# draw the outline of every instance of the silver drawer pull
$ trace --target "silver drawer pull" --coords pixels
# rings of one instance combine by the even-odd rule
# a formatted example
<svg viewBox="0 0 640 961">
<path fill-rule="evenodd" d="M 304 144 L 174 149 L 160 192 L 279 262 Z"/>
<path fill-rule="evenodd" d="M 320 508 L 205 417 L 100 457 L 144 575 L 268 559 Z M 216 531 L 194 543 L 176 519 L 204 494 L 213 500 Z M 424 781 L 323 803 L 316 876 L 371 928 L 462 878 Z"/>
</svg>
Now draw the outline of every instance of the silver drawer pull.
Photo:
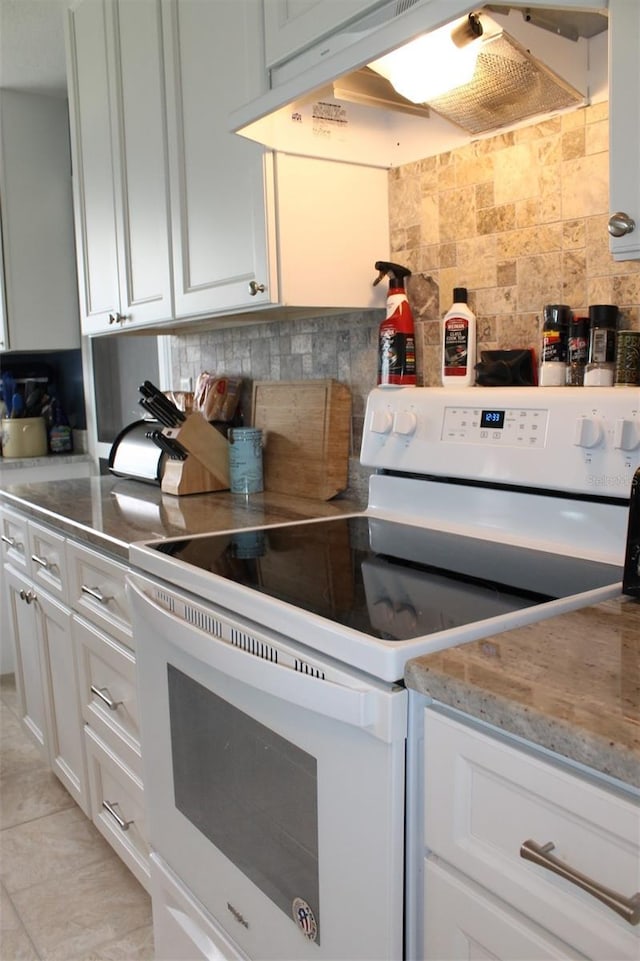
<svg viewBox="0 0 640 961">
<path fill-rule="evenodd" d="M 22 549 L 23 546 L 21 542 L 17 541 L 15 537 L 11 537 L 3 534 L 1 537 L 2 542 L 6 544 L 10 547 L 13 547 L 17 549 Z"/>
<path fill-rule="evenodd" d="M 45 569 L 49 568 L 49 561 L 45 558 L 43 558 L 35 554 L 31 554 L 31 558 L 34 562 L 40 566 Z"/>
<path fill-rule="evenodd" d="M 640 924 L 640 892 L 627 898 L 601 885 L 554 857 L 549 852 L 555 848 L 554 842 L 549 842 L 543 845 L 539 845 L 534 841 L 530 839 L 523 843 L 520 849 L 520 856 L 564 878 L 587 892 L 606 905 L 632 925 Z"/>
<path fill-rule="evenodd" d="M 111 697 L 107 688 L 98 689 L 95 685 L 91 685 L 90 690 L 94 694 L 107 706 L 109 710 L 115 711 L 123 702 L 121 701 L 114 701 Z"/>
<path fill-rule="evenodd" d="M 34 591 L 21 589 L 19 593 L 20 598 L 25 601 L 28 605 L 33 602 L 37 601 L 37 596 Z"/>
<path fill-rule="evenodd" d="M 102 806 L 114 819 L 122 831 L 127 831 L 134 822 L 133 820 L 125 821 L 115 809 L 119 806 L 117 802 L 109 802 L 103 799 Z"/>
<path fill-rule="evenodd" d="M 83 584 L 81 587 L 81 592 L 91 597 L 95 600 L 104 605 L 108 604 L 111 599 L 113 598 L 102 594 L 98 588 L 92 588 Z"/>
</svg>

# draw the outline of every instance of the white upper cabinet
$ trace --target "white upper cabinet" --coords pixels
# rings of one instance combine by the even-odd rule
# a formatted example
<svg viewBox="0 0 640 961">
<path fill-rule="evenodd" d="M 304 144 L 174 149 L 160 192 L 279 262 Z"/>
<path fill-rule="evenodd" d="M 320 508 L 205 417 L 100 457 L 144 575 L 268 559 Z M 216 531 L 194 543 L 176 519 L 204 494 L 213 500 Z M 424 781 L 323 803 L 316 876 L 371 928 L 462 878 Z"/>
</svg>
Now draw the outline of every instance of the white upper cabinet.
<svg viewBox="0 0 640 961">
<path fill-rule="evenodd" d="M 236 105 L 261 93 L 264 82 L 262 38 L 259 26 L 259 5 L 253 0 L 216 0 L 171 0 L 163 5 L 167 75 L 167 94 L 173 239 L 173 258 L 176 317 L 200 315 L 238 309 L 252 302 L 249 283 L 266 276 L 266 229 L 263 184 L 263 149 L 228 133 L 227 115 Z"/>
<path fill-rule="evenodd" d="M 83 333 L 93 334 L 168 320 L 172 317 L 165 117 L 160 0 L 82 0 L 68 12 L 68 64 L 72 146 L 74 154 L 74 193 Z"/>
<path fill-rule="evenodd" d="M 264 19 L 266 64 L 268 68 L 293 56 L 320 38 L 337 30 L 347 22 L 382 4 L 385 0 L 321 0 L 264 0 Z"/>
<path fill-rule="evenodd" d="M 640 259 L 640 4 L 635 0 L 609 0 L 609 61 L 610 95 L 610 202 L 611 218 L 609 224 L 611 252 L 615 260 Z"/>
<path fill-rule="evenodd" d="M 383 306 L 384 295 L 370 284 L 374 261 L 388 257 L 387 172 L 368 166 L 340 165 L 297 157 L 280 157 L 229 131 L 228 115 L 240 105 L 263 94 L 266 88 L 261 0 L 83 0 L 70 11 L 68 34 L 73 136 L 77 172 L 75 190 L 81 296 L 86 334 L 152 326 L 157 332 L 185 329 L 185 324 L 233 325 L 242 321 L 341 310 Z"/>
<path fill-rule="evenodd" d="M 2 219 L 0 243 L 0 350 L 28 351 L 78 348 L 81 343 L 74 248 L 67 103 L 62 99 L 6 89 L 0 92 L 0 215 Z"/>
<path fill-rule="evenodd" d="M 312 311 L 374 307 L 384 303 L 371 281 L 374 261 L 387 256 L 388 238 L 386 171 L 302 158 L 273 155 L 262 147 L 228 132 L 228 115 L 235 107 L 264 91 L 265 77 L 259 0 L 217 0 L 165 0 L 163 10 L 165 26 L 175 309 L 177 318 L 242 317 L 255 320 L 269 308 Z"/>
</svg>

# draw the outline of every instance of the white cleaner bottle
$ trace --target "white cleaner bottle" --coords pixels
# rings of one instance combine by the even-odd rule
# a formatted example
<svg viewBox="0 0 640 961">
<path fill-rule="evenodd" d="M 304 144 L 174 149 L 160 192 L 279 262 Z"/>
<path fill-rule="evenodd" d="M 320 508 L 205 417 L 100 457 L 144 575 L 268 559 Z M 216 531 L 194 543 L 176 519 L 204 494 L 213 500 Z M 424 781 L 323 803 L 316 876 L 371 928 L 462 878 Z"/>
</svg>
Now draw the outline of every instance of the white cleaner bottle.
<svg viewBox="0 0 640 961">
<path fill-rule="evenodd" d="M 443 321 L 442 384 L 446 387 L 471 387 L 475 382 L 476 344 L 476 317 L 468 306 L 468 293 L 466 288 L 453 288 L 453 305 L 445 315 Z"/>
</svg>

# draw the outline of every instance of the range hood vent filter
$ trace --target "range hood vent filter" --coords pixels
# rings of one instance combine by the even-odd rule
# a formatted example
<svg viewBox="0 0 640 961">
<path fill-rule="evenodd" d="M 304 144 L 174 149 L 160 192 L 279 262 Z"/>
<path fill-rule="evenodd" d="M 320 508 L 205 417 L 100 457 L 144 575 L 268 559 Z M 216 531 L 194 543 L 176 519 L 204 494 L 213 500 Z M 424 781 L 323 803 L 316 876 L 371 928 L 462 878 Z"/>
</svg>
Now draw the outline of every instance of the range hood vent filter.
<svg viewBox="0 0 640 961">
<path fill-rule="evenodd" d="M 429 106 L 435 112 L 472 134 L 486 133 L 540 115 L 584 104 L 584 96 L 534 57 L 512 37 L 502 32 L 495 37 L 483 42 L 472 81 L 429 101 Z"/>
</svg>

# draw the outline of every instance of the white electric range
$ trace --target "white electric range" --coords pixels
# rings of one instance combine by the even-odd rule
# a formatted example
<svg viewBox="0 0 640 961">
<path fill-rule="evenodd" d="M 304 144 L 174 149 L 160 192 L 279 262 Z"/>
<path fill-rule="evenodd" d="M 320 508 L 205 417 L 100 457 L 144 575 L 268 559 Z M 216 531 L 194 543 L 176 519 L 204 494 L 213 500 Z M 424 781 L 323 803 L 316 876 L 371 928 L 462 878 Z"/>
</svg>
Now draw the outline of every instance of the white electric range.
<svg viewBox="0 0 640 961">
<path fill-rule="evenodd" d="M 154 914 L 159 958 L 191 958 L 203 930 L 225 957 L 278 959 L 401 958 L 403 950 L 403 844 L 407 695 L 401 680 L 408 659 L 606 599 L 620 593 L 631 481 L 640 460 L 640 391 L 633 389 L 468 389 L 378 388 L 368 398 L 360 461 L 374 469 L 367 510 L 353 515 L 133 545 L 129 583 L 137 654 L 145 781 L 153 853 Z"/>
</svg>

